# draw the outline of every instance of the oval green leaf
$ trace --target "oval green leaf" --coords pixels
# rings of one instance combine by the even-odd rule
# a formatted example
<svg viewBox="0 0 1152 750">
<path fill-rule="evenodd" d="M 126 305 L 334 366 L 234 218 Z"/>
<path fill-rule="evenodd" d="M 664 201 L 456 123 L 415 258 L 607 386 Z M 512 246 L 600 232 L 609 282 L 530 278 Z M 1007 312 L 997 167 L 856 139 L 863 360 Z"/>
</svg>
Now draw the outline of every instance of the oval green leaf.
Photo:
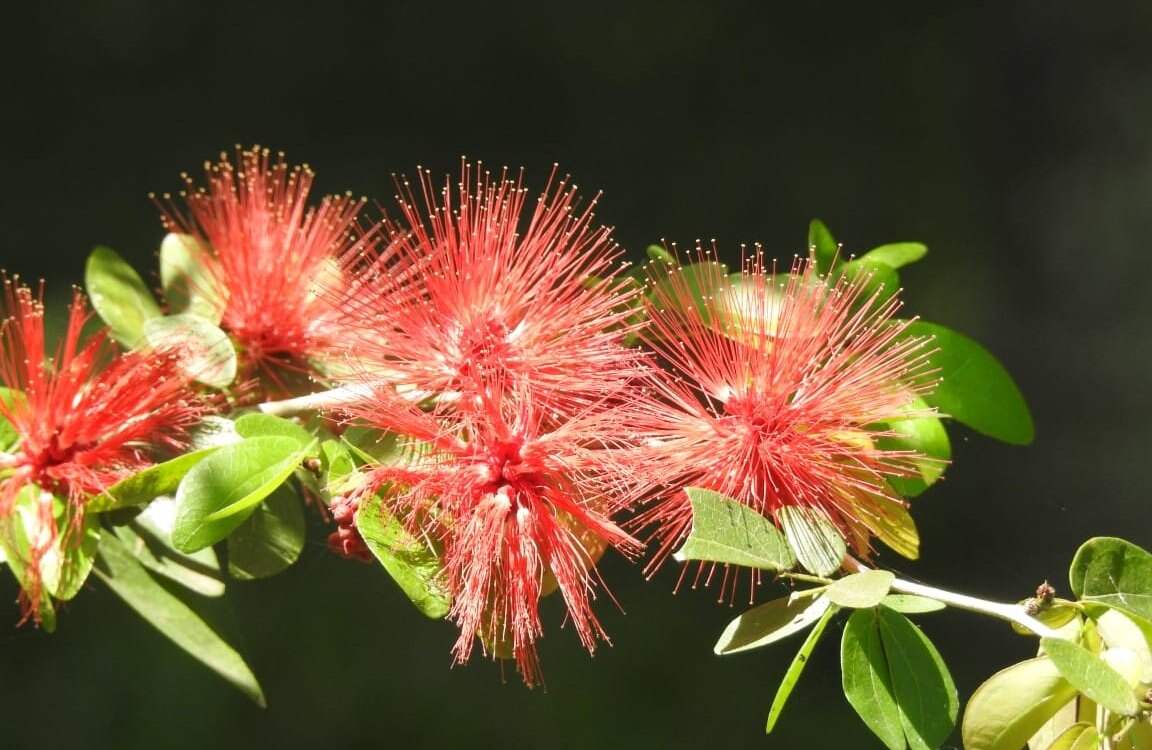
<svg viewBox="0 0 1152 750">
<path fill-rule="evenodd" d="M 822 510 L 800 506 L 785 506 L 777 511 L 777 517 L 788 543 L 800 564 L 813 575 L 828 577 L 841 568 L 847 550 L 845 541 L 836 527 Z"/>
<path fill-rule="evenodd" d="M 885 655 L 877 618 L 871 610 L 857 610 L 848 619 L 842 636 L 841 653 L 842 686 L 846 699 L 864 722 L 889 750 L 906 750 L 906 742 L 891 676 Z"/>
<path fill-rule="evenodd" d="M 154 297 L 137 272 L 119 254 L 107 247 L 97 246 L 87 258 L 85 273 L 85 283 L 89 298 L 96 312 L 109 328 L 113 338 L 126 347 L 135 348 L 144 342 L 144 328 L 146 321 L 162 316 L 162 312 Z"/>
<path fill-rule="evenodd" d="M 715 492 L 700 488 L 687 488 L 685 491 L 690 501 L 693 515 L 692 529 L 683 546 L 673 556 L 679 561 L 697 560 L 745 566 L 768 570 L 789 570 L 795 565 L 796 560 L 787 542 L 769 519 L 738 501 Z"/>
<path fill-rule="evenodd" d="M 677 264 L 676 258 L 661 245 L 652 244 L 645 249 L 649 260 L 673 265 Z"/>
<path fill-rule="evenodd" d="M 753 649 L 771 644 L 803 630 L 822 618 L 832 604 L 826 597 L 790 596 L 777 599 L 755 607 L 731 621 L 713 648 L 716 655 L 725 655 Z"/>
<path fill-rule="evenodd" d="M 1046 637 L 1041 639 L 1041 646 L 1063 677 L 1084 695 L 1114 713 L 1127 716 L 1136 714 L 1139 706 L 1132 687 L 1125 678 L 1097 655 L 1074 643 L 1062 639 Z"/>
<path fill-rule="evenodd" d="M 1077 691 L 1061 674 L 1049 658 L 1039 657 L 1016 664 L 997 673 L 979 687 L 968 701 L 962 723 L 962 736 L 966 750 L 1019 750 L 1064 706 L 1076 697 Z"/>
<path fill-rule="evenodd" d="M 242 657 L 218 635 L 199 615 L 157 582 L 113 535 L 105 534 L 101 540 L 97 574 L 111 590 L 154 627 L 181 648 L 214 671 L 262 707 L 267 705 L 261 687 Z"/>
<path fill-rule="evenodd" d="M 943 744 L 954 728 L 959 710 L 957 691 L 948 669 L 936 648 L 922 631 L 905 616 L 884 607 L 878 607 L 877 612 L 881 633 L 881 637 L 892 678 L 892 684 L 906 740 L 913 750 L 935 750 Z"/>
<path fill-rule="evenodd" d="M 405 529 L 401 523 L 385 510 L 379 496 L 363 499 L 355 516 L 355 524 L 371 551 L 404 593 L 423 614 L 432 619 L 441 619 L 447 615 L 451 607 L 452 598 L 445 581 L 442 562 L 437 551 L 428 540 L 416 538 Z"/>
<path fill-rule="evenodd" d="M 182 367 L 189 376 L 206 385 L 221 389 L 231 384 L 237 373 L 237 358 L 233 344 L 224 331 L 206 319 L 194 315 L 184 314 L 150 319 L 143 324 L 144 339 L 151 345 L 157 347 L 172 347 L 180 351 Z"/>
<path fill-rule="evenodd" d="M 297 560 L 304 546 L 306 525 L 301 499 L 285 485 L 281 485 L 259 505 L 256 509 L 227 539 L 229 575 L 240 580 L 250 580 L 272 576 L 285 570 Z"/>
<path fill-rule="evenodd" d="M 174 494 L 184 476 L 196 465 L 216 450 L 216 448 L 208 448 L 188 453 L 149 468 L 139 473 L 124 479 L 108 488 L 103 494 L 91 497 L 85 509 L 90 512 L 106 512 L 147 503 L 158 497 Z"/>
<path fill-rule="evenodd" d="M 973 340 L 946 327 L 921 321 L 913 321 L 905 329 L 901 337 L 933 337 L 935 351 L 928 355 L 929 366 L 940 380 L 934 391 L 925 397 L 926 401 L 946 415 L 984 434 L 1008 443 L 1026 445 L 1034 440 L 1034 425 L 1027 404 L 1013 379 L 992 354 Z"/>
<path fill-rule="evenodd" d="M 219 325 L 225 305 L 223 299 L 216 290 L 216 285 L 210 270 L 211 254 L 207 247 L 195 237 L 187 234 L 169 233 L 162 241 L 159 255 L 162 290 L 170 311 L 175 314 L 189 313 L 208 320 L 214 324 Z"/>
<path fill-rule="evenodd" d="M 838 579 L 830 585 L 825 595 L 834 604 L 847 608 L 862 609 L 874 607 L 881 603 L 889 593 L 891 585 L 895 578 L 894 574 L 885 570 L 867 570 Z"/>
<path fill-rule="evenodd" d="M 879 246 L 864 254 L 861 259 L 885 264 L 892 268 L 897 269 L 922 259 L 927 253 L 928 248 L 921 243 L 909 242 L 891 243 Z"/>
<path fill-rule="evenodd" d="M 296 439 L 280 436 L 266 436 L 253 438 L 222 447 L 191 469 L 180 484 L 176 495 L 177 511 L 172 533 L 173 545 L 180 551 L 193 552 L 221 540 L 237 528 L 272 491 L 286 480 L 305 456 Z"/>
<path fill-rule="evenodd" d="M 243 438 L 270 436 L 280 436 L 289 437 L 297 441 L 301 449 L 307 451 L 309 457 L 319 457 L 318 442 L 314 435 L 305 428 L 290 420 L 258 412 L 253 412 L 242 415 L 235 420 L 235 431 Z"/>
<path fill-rule="evenodd" d="M 1089 540 L 1080 547 L 1071 564 L 1069 576 L 1072 591 L 1084 601 L 1097 602 L 1134 615 L 1144 620 L 1152 621 L 1152 556 L 1145 550 L 1125 540 L 1112 537 L 1097 537 Z"/>
</svg>

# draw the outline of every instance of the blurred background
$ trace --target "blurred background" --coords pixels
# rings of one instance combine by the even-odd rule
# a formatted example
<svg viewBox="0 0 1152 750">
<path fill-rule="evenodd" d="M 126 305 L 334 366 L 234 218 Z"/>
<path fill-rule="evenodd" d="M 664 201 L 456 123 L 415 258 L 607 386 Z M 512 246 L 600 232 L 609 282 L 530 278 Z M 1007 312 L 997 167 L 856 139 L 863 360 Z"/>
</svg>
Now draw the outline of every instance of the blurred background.
<svg viewBox="0 0 1152 750">
<path fill-rule="evenodd" d="M 82 279 L 84 257 L 97 242 L 116 248 L 152 279 L 162 229 L 147 193 L 179 189 L 179 176 L 237 144 L 261 143 L 314 166 L 320 192 L 351 191 L 391 204 L 393 172 L 456 171 L 461 156 L 526 169 L 529 185 L 541 187 L 555 161 L 590 195 L 603 190 L 598 216 L 635 258 L 649 242 L 715 240 L 730 261 L 743 243 L 758 241 L 782 258 L 804 250 L 808 219 L 822 218 L 851 253 L 900 239 L 926 242 L 929 258 L 904 272 L 908 310 L 972 335 L 995 352 L 1014 374 L 1034 409 L 1039 437 L 1031 448 L 1010 448 L 957 427 L 949 476 L 913 506 L 923 537 L 921 561 L 887 560 L 906 576 L 1004 601 L 1022 599 L 1046 578 L 1067 595 L 1066 568 L 1078 544 L 1091 535 L 1120 535 L 1152 547 L 1152 388 L 1152 295 L 1146 291 L 1152 270 L 1152 5 L 1142 1 L 1081 4 L 1015 0 L 987 3 L 615 3 L 183 3 L 149 0 L 42 0 L 24 5 L 1 47 L 4 139 L 0 265 L 29 278 L 45 277 L 57 295 Z M 609 558 L 603 574 L 626 614 L 602 596 L 597 609 L 614 643 L 589 658 L 551 600 L 542 654 L 548 690 L 529 691 L 488 661 L 450 669 L 451 624 L 423 620 L 379 569 L 332 557 L 317 527 L 303 561 L 278 579 L 233 586 L 231 619 L 271 704 L 262 711 L 168 643 L 96 582 L 68 607 L 54 636 L 19 627 L 14 602 L 0 633 L 0 745 L 17 748 L 390 747 L 878 747 L 840 694 L 835 623 L 803 678 L 775 734 L 762 734 L 768 705 L 798 642 L 724 658 L 711 654 L 715 637 L 742 608 L 716 603 L 716 590 L 672 592 L 675 570 L 645 584 L 637 567 Z M 963 701 L 991 672 L 1029 655 L 1035 643 L 990 620 L 949 612 L 918 620 L 951 664 Z M 0 599 L 15 601 L 15 584 L 3 581 Z"/>
</svg>

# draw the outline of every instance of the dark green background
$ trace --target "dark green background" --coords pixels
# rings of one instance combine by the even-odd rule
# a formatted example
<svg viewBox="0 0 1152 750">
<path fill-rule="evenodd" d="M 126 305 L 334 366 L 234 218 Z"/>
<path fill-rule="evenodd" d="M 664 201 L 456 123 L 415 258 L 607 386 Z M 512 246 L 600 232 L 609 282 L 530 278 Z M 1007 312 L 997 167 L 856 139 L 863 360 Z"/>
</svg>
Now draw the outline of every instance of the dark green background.
<svg viewBox="0 0 1152 750">
<path fill-rule="evenodd" d="M 162 232 L 147 193 L 179 188 L 178 175 L 236 143 L 268 145 L 316 168 L 321 191 L 351 190 L 391 203 L 393 171 L 456 170 L 461 155 L 525 168 L 536 187 L 556 161 L 588 192 L 605 191 L 598 214 L 634 256 L 649 242 L 716 238 L 729 259 L 743 242 L 760 241 L 782 258 L 803 251 L 808 218 L 823 217 L 851 252 L 906 238 L 929 244 L 929 259 L 904 274 L 910 310 L 984 341 L 1009 366 L 1034 406 L 1039 438 L 1029 450 L 1004 446 L 955 429 L 956 463 L 944 483 L 914 503 L 923 538 L 922 561 L 890 560 L 903 574 L 997 599 L 1021 599 L 1047 577 L 1066 593 L 1066 566 L 1080 540 L 1113 533 L 1150 546 L 1152 296 L 1147 290 L 1152 254 L 1152 6 L 1146 2 L 830 3 L 543 3 L 508 8 L 494 3 L 200 3 L 56 0 L 29 4 L 9 20 L 1 48 L 4 138 L 1 265 L 29 277 L 46 276 L 57 293 L 81 279 L 83 258 L 94 243 L 108 243 L 150 272 Z M 70 605 L 55 636 L 15 627 L 16 605 L 0 642 L 0 746 L 144 748 L 489 747 L 876 747 L 839 695 L 834 624 L 775 735 L 761 734 L 767 707 L 791 653 L 787 646 L 720 659 L 710 653 L 716 635 L 740 609 L 715 605 L 715 590 L 672 593 L 674 570 L 645 584 L 637 567 L 607 560 L 603 574 L 628 615 L 603 597 L 597 608 L 615 644 L 589 660 L 551 600 L 542 655 L 549 690 L 528 691 L 487 661 L 450 670 L 451 625 L 423 621 L 380 571 L 327 555 L 317 528 L 306 557 L 275 581 L 234 586 L 234 619 L 272 705 L 262 712 L 168 644 L 95 583 Z M 950 612 L 921 620 L 952 665 L 963 698 L 993 670 L 1028 655 L 1034 644 L 995 622 Z"/>
</svg>

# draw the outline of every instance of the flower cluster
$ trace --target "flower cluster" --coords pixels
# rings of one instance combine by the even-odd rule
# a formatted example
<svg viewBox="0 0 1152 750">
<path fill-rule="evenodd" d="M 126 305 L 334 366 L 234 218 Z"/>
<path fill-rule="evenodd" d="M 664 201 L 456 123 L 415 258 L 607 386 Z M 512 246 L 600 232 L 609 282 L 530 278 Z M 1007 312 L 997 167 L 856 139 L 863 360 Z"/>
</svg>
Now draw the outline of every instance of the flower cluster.
<svg viewBox="0 0 1152 750">
<path fill-rule="evenodd" d="M 35 605 L 41 593 L 43 563 L 82 527 L 87 503 L 121 480 L 151 465 L 159 454 L 184 448 L 188 431 L 208 406 L 191 388 L 178 352 L 148 347 L 118 356 L 103 331 L 82 343 L 80 334 L 89 316 L 83 297 L 78 291 L 73 298 L 63 339 L 53 355 L 46 344 L 42 289 L 36 293 L 16 280 L 3 278 L 4 323 L 0 326 L 0 381 L 7 390 L 0 399 L 0 415 L 12 431 L 0 445 L 0 518 L 3 524 L 4 548 L 12 563 L 27 571 L 24 591 L 32 617 L 40 617 Z"/>
<path fill-rule="evenodd" d="M 356 420 L 403 436 L 412 449 L 407 460 L 372 468 L 360 492 L 386 491 L 388 508 L 414 532 L 441 542 L 446 576 L 455 601 L 449 616 L 461 626 L 455 650 L 457 661 L 467 661 L 478 635 L 488 652 L 510 651 L 527 683 L 539 681 L 535 642 L 542 634 L 537 602 L 549 587 L 560 591 L 578 636 L 589 651 L 603 634 L 589 608 L 595 581 L 594 562 L 607 546 L 633 555 L 640 545 L 612 520 L 634 504 L 640 485 L 633 480 L 639 459 L 622 417 L 636 403 L 631 390 L 649 371 L 643 354 L 623 345 L 632 295 L 619 279 L 618 251 L 605 228 L 593 227 L 591 208 L 575 210 L 576 191 L 563 180 L 547 187 L 522 227 L 527 189 L 505 174 L 497 179 L 465 163 L 457 195 L 446 187 L 437 198 L 432 177 L 421 171 L 422 208 L 408 189 L 400 201 L 405 223 L 392 229 L 391 241 L 377 258 L 350 257 L 345 265 L 369 266 L 358 303 L 345 309 L 349 326 L 358 330 L 354 382 L 371 386 L 371 395 L 347 406 L 345 412 Z"/>
</svg>

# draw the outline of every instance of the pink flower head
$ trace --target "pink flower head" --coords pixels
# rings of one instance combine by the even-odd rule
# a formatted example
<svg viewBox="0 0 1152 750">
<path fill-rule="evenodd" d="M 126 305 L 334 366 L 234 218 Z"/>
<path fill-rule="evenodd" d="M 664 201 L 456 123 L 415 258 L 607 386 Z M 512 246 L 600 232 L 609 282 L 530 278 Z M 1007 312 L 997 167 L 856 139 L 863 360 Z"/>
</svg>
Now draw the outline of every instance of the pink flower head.
<svg viewBox="0 0 1152 750">
<path fill-rule="evenodd" d="M 490 382 L 530 383 L 536 408 L 568 413 L 618 390 L 641 372 L 642 355 L 621 345 L 632 329 L 627 323 L 636 291 L 620 278 L 619 250 L 606 227 L 593 225 L 594 199 L 579 210 L 576 187 L 554 172 L 543 192 L 530 204 L 522 175 L 512 180 L 505 170 L 497 180 L 480 165 L 464 164 L 458 185 L 437 190 L 429 173 L 419 170 L 420 200 L 404 180 L 398 200 L 403 214 L 403 225 L 391 227 L 391 243 L 380 258 L 353 253 L 346 257 L 345 267 L 370 268 L 349 307 L 349 326 L 361 332 L 353 356 L 378 378 L 425 393 L 470 400 L 490 391 Z"/>
<path fill-rule="evenodd" d="M 71 524 L 79 528 L 87 501 L 115 483 L 151 465 L 156 450 L 183 448 L 187 431 L 206 408 L 183 375 L 178 353 L 146 348 L 118 355 L 103 331 L 81 344 L 81 331 L 89 316 L 83 296 L 77 291 L 72 299 L 66 331 L 53 357 L 49 355 L 45 340 L 42 288 L 37 293 L 13 280 L 2 278 L 5 320 L 0 325 L 0 385 L 17 392 L 0 401 L 0 417 L 11 425 L 17 440 L 0 452 L 0 523 L 11 523 L 14 502 L 22 489 L 34 484 L 45 492 L 41 510 L 41 532 L 33 542 L 27 566 L 35 589 L 39 557 L 68 529 L 58 529 L 52 515 L 50 494 L 66 500 Z M 28 591 L 29 598 L 35 601 L 37 591 Z"/>
<path fill-rule="evenodd" d="M 582 643 L 591 653 L 598 638 L 608 640 L 590 608 L 596 582 L 595 563 L 608 545 L 633 555 L 641 546 L 610 519 L 634 502 L 635 488 L 626 479 L 634 470 L 635 453 L 619 447 L 621 423 L 610 410 L 589 408 L 558 425 L 534 405 L 529 389 L 496 389 L 472 409 L 467 401 L 451 418 L 423 411 L 381 385 L 373 398 L 348 408 L 349 415 L 409 438 L 411 450 L 406 460 L 370 468 L 359 493 L 384 492 L 386 506 L 418 537 L 434 539 L 441 545 L 447 585 L 454 598 L 449 616 L 461 629 L 453 651 L 458 664 L 468 661 L 478 635 L 487 653 L 512 656 L 527 685 L 541 682 L 535 642 L 544 634 L 537 607 L 540 597 L 557 588 L 567 606 L 569 619 Z"/>
<path fill-rule="evenodd" d="M 180 194 L 187 206 L 182 212 L 167 194 L 163 197 L 164 223 L 168 230 L 193 235 L 211 248 L 200 260 L 206 267 L 210 289 L 190 290 L 217 303 L 221 327 L 234 338 L 248 372 L 260 371 L 275 384 L 287 370 L 320 375 L 315 359 L 339 344 L 339 331 L 330 297 L 319 293 L 319 285 L 343 287 L 335 258 L 370 244 L 377 228 L 362 229 L 357 218 L 366 201 L 346 195 L 324 197 L 316 207 L 308 204 L 314 176 L 309 166 L 289 167 L 281 152 L 273 162 L 269 150 L 257 146 L 245 151 L 238 148 L 235 166 L 224 153 L 217 163 L 205 162 L 206 187 L 198 187 L 192 177 L 182 175 L 187 187 Z"/>
<path fill-rule="evenodd" d="M 882 448 L 875 438 L 892 434 L 883 427 L 885 421 L 932 414 L 931 410 L 913 408 L 914 400 L 933 388 L 926 340 L 902 336 L 908 323 L 893 318 L 901 303 L 869 292 L 866 280 L 821 279 L 810 262 L 795 261 L 790 274 L 776 275 L 757 249 L 737 282 L 701 250 L 692 283 L 680 269 L 654 287 L 647 341 L 676 373 L 656 388 L 660 397 L 651 401 L 641 427 L 649 436 L 653 484 L 661 488 L 652 504 L 637 519 L 640 525 L 652 525 L 660 548 L 648 570 L 655 570 L 689 533 L 693 515 L 683 487 L 703 487 L 736 499 L 781 525 L 781 510 L 793 507 L 828 520 L 857 552 L 866 555 L 871 541 L 905 505 L 886 479 L 915 475 L 919 453 Z M 699 304 L 692 303 L 693 287 L 716 290 Z"/>
</svg>

